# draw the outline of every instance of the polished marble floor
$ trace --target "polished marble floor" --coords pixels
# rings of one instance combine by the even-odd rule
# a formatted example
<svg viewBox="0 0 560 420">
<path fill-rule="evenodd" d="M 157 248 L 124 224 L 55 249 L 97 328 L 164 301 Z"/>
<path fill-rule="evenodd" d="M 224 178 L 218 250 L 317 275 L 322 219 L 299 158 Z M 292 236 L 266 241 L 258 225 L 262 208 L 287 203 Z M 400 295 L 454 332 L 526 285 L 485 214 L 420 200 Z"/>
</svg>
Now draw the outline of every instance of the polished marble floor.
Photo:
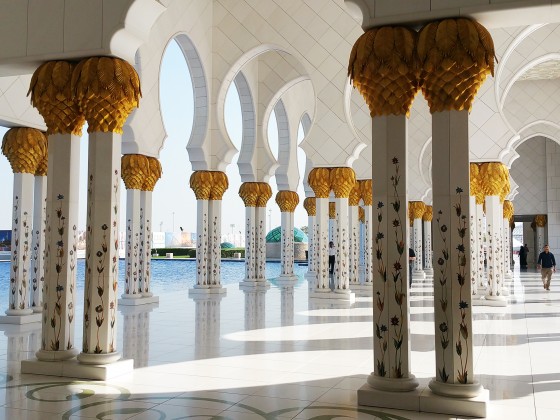
<svg viewBox="0 0 560 420">
<path fill-rule="evenodd" d="M 350 308 L 309 304 L 306 281 L 301 280 L 294 288 L 273 286 L 266 292 L 243 292 L 235 285 L 228 286 L 225 298 L 194 299 L 186 292 L 161 293 L 159 306 L 119 308 L 120 348 L 126 357 L 135 359 L 134 373 L 105 382 L 85 381 L 34 375 L 20 375 L 20 360 L 32 357 L 38 346 L 40 334 L 38 327 L 0 327 L 0 408 L 0 419 L 188 419 L 318 419 L 447 419 L 453 417 L 356 406 L 356 390 L 363 384 L 372 367 L 372 312 L 370 299 L 360 297 Z M 506 308 L 474 307 L 475 353 L 475 374 L 490 392 L 489 419 L 560 419 L 560 274 L 556 274 L 550 292 L 544 290 L 536 272 L 516 273 L 511 288 L 513 302 Z M 422 381 L 430 380 L 435 370 L 431 281 L 413 284 L 411 295 L 412 371 Z M 76 347 L 81 341 L 81 328 L 78 324 L 75 339 Z"/>
</svg>

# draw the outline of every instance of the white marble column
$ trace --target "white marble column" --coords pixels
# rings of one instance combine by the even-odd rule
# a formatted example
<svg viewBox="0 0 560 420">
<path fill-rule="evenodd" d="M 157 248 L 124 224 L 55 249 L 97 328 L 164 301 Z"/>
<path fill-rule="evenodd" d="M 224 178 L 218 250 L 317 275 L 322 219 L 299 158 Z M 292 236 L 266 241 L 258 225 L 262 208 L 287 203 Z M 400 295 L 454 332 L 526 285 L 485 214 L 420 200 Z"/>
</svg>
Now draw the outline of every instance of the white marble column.
<svg viewBox="0 0 560 420">
<path fill-rule="evenodd" d="M 32 310 L 37 313 L 41 313 L 43 309 L 43 295 L 45 264 L 45 245 L 46 223 L 46 207 L 47 179 L 46 172 L 43 174 L 36 174 L 35 178 L 34 193 L 33 228 L 31 263 L 31 278 L 30 305 Z"/>
<path fill-rule="evenodd" d="M 12 216 L 12 229 L 11 248 L 12 252 L 10 272 L 9 299 L 9 306 L 5 313 L 9 316 L 20 316 L 31 315 L 33 312 L 29 305 L 30 269 L 30 262 L 32 254 L 32 232 L 34 175 L 30 173 L 14 173 Z M 5 319 L 3 316 L 0 321 L 6 323 Z"/>
<path fill-rule="evenodd" d="M 276 197 L 276 201 L 280 208 L 281 212 L 281 274 L 278 280 L 284 282 L 293 282 L 297 281 L 297 276 L 293 273 L 294 257 L 294 212 L 299 200 L 297 193 L 290 191 L 279 191 Z"/>
<path fill-rule="evenodd" d="M 478 238 L 478 225 L 476 215 L 476 195 L 469 195 L 469 218 L 470 240 L 470 257 L 471 275 L 470 279 L 471 283 L 471 293 L 475 298 L 478 293 L 478 286 L 480 282 L 479 278 L 478 265 L 479 252 L 478 249 L 479 245 L 477 240 Z M 474 194 L 472 186 L 471 187 L 470 194 Z"/>
<path fill-rule="evenodd" d="M 220 198 L 219 200 L 210 200 L 208 204 L 209 223 L 209 237 L 208 235 L 209 246 L 210 264 L 208 268 L 208 282 L 211 288 L 222 289 L 221 282 L 221 234 L 222 212 L 222 202 Z"/>
<path fill-rule="evenodd" d="M 255 242 L 256 240 L 255 249 L 256 255 L 255 259 L 256 263 L 255 272 L 255 277 L 259 283 L 266 283 L 266 200 L 263 206 L 257 205 L 256 210 L 255 233 Z"/>
<path fill-rule="evenodd" d="M 356 286 L 360 285 L 360 277 L 359 273 L 360 259 L 360 231 L 359 210 L 359 206 L 357 205 L 350 205 L 349 208 L 348 218 L 349 222 L 349 279 L 350 289 L 354 290 Z"/>
<path fill-rule="evenodd" d="M 280 288 L 281 298 L 281 326 L 290 326 L 294 325 L 294 286 L 284 286 Z"/>
<path fill-rule="evenodd" d="M 125 289 L 121 299 L 137 299 L 142 298 L 142 290 L 140 282 L 140 275 L 142 268 L 140 264 L 140 256 L 141 230 L 141 222 L 140 218 L 141 212 L 141 190 L 131 188 L 126 190 L 127 197 L 126 206 L 126 238 L 125 261 Z"/>
<path fill-rule="evenodd" d="M 195 357 L 198 359 L 215 357 L 219 356 L 220 347 L 219 343 L 220 339 L 221 315 L 221 301 L 224 295 L 218 294 L 191 294 L 189 291 L 189 296 L 195 301 Z"/>
<path fill-rule="evenodd" d="M 310 285 L 314 284 L 317 275 L 316 268 L 316 257 L 315 253 L 316 243 L 316 202 L 315 197 L 306 197 L 304 201 L 304 207 L 308 214 L 308 270 L 305 275 L 305 277 Z"/>
<path fill-rule="evenodd" d="M 416 257 L 415 261 L 413 263 L 413 272 L 412 270 L 413 279 L 425 279 L 426 275 L 423 270 L 423 255 L 422 222 L 422 216 L 420 215 L 418 210 L 418 214 L 414 214 L 413 224 L 412 228 L 414 232 L 414 240 L 412 244 Z M 420 203 L 422 204 L 421 208 L 424 209 L 421 211 L 422 215 L 423 215 L 425 207 L 424 203 L 420 202 L 412 202 L 415 203 Z"/>
<path fill-rule="evenodd" d="M 504 257 L 505 279 L 513 279 L 513 274 L 511 270 L 511 251 L 512 253 L 511 244 L 511 237 L 510 222 L 508 218 L 503 218 L 503 225 L 502 229 L 503 235 L 504 253 Z"/>
<path fill-rule="evenodd" d="M 505 299 L 502 291 L 504 280 L 504 269 L 503 236 L 502 232 L 503 220 L 503 211 L 502 204 L 499 196 L 495 195 L 490 196 L 488 194 L 485 198 L 486 220 L 488 234 L 487 251 L 487 260 L 488 288 L 485 297 L 486 300 L 497 301 L 505 303 Z"/>
<path fill-rule="evenodd" d="M 330 170 L 327 168 L 314 168 L 310 173 L 308 179 L 308 183 L 315 193 L 316 215 L 316 229 L 314 233 L 315 241 L 315 248 L 316 280 L 312 287 L 308 295 L 312 298 L 323 298 L 330 293 L 329 282 L 328 252 L 329 232 L 329 205 L 330 183 Z"/>
<path fill-rule="evenodd" d="M 435 216 L 433 244 L 435 265 L 434 270 L 434 302 L 436 374 L 428 386 L 434 393 L 448 397 L 467 398 L 476 396 L 482 388 L 473 376 L 474 356 L 471 297 L 470 237 L 469 192 L 470 185 L 469 162 L 468 110 L 452 111 L 432 112 L 432 156 L 434 168 L 437 168 L 438 176 L 433 178 L 433 211 Z"/>
<path fill-rule="evenodd" d="M 246 206 L 245 209 L 245 281 L 250 282 L 257 281 L 255 280 L 256 264 L 256 247 L 257 243 L 255 234 L 256 212 L 255 206 Z"/>
<path fill-rule="evenodd" d="M 143 298 L 150 298 L 154 297 L 151 288 L 151 264 L 152 242 L 152 200 L 153 192 L 150 190 L 143 190 L 141 193 L 141 212 L 140 216 L 141 220 L 141 237 L 140 242 L 141 250 L 140 267 L 141 265 L 140 276 L 140 286 Z"/>
<path fill-rule="evenodd" d="M 535 231 L 536 233 L 536 252 L 537 258 L 540 253 L 543 252 L 545 244 L 546 244 L 545 239 L 545 228 L 547 220 L 546 215 L 537 215 L 534 220 L 536 227 Z"/>
<path fill-rule="evenodd" d="M 373 145 L 373 177 L 376 181 L 375 195 L 376 207 L 372 229 L 375 240 L 374 247 L 376 258 L 373 264 L 374 276 L 373 282 L 374 294 L 374 370 L 368 378 L 367 383 L 373 388 L 384 391 L 411 391 L 419 385 L 410 369 L 410 340 L 408 287 L 407 210 L 407 128 L 408 122 L 405 115 L 374 117 L 372 121 L 372 129 L 375 134 Z"/>
<path fill-rule="evenodd" d="M 123 317 L 123 359 L 134 359 L 134 368 L 140 368 L 148 366 L 149 359 L 150 337 L 150 317 L 152 310 L 158 307 L 158 303 L 152 303 L 136 306 L 125 305 L 118 307 Z"/>
<path fill-rule="evenodd" d="M 210 259 L 209 246 L 209 222 L 209 201 L 206 199 L 197 199 L 197 248 L 196 252 L 197 270 L 195 289 L 205 289 L 210 287 L 209 280 L 209 263 Z"/>
<path fill-rule="evenodd" d="M 424 271 L 427 277 L 433 277 L 434 272 L 433 267 L 433 261 L 432 238 L 432 206 L 427 206 L 426 205 L 427 209 L 422 219 L 423 223 L 424 241 L 423 247 L 424 253 Z"/>
<path fill-rule="evenodd" d="M 117 295 L 118 291 L 119 229 L 121 135 L 113 132 L 90 132 L 89 137 L 88 164 L 88 189 L 86 213 L 87 217 L 86 266 L 84 293 L 83 351 L 77 356 L 80 362 L 86 364 L 105 364 L 114 362 L 120 359 L 121 355 L 117 350 Z"/>
<path fill-rule="evenodd" d="M 360 183 L 361 196 L 364 204 L 363 208 L 364 210 L 364 263 L 365 267 L 364 278 L 364 285 L 368 285 L 371 293 L 373 292 L 372 286 L 374 275 L 374 237 L 373 228 L 374 224 L 373 215 L 373 189 L 372 180 L 361 180 Z"/>
<path fill-rule="evenodd" d="M 477 197 L 476 210 L 476 222 L 477 226 L 476 230 L 477 236 L 476 240 L 477 248 L 476 250 L 477 254 L 477 278 L 478 280 L 477 295 L 484 295 L 488 286 L 488 282 L 486 270 L 484 262 L 485 256 L 484 238 L 487 231 L 484 221 L 484 208 L 483 203 L 479 203 Z M 484 201 L 482 197 L 479 201 Z"/>
<path fill-rule="evenodd" d="M 348 223 L 349 219 L 348 214 L 348 197 L 340 197 L 335 199 L 336 211 L 336 228 L 333 240 L 336 251 L 334 274 L 334 291 L 339 294 L 350 295 L 349 280 L 349 252 Z"/>
</svg>

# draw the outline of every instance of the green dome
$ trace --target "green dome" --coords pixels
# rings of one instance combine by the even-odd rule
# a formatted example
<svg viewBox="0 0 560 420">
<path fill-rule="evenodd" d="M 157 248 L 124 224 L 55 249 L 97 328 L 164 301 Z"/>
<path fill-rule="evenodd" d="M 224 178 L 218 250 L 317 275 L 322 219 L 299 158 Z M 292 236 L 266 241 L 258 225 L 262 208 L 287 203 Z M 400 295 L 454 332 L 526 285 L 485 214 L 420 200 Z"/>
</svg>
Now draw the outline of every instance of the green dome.
<svg viewBox="0 0 560 420">
<path fill-rule="evenodd" d="M 266 236 L 266 243 L 277 243 L 281 241 L 281 228 L 280 226 L 271 230 Z M 307 235 L 301 230 L 298 228 L 294 227 L 294 242 L 302 243 L 307 243 L 308 239 Z"/>
<path fill-rule="evenodd" d="M 222 243 L 221 244 L 221 249 L 230 249 L 235 248 L 235 245 L 229 242 L 224 242 Z"/>
</svg>

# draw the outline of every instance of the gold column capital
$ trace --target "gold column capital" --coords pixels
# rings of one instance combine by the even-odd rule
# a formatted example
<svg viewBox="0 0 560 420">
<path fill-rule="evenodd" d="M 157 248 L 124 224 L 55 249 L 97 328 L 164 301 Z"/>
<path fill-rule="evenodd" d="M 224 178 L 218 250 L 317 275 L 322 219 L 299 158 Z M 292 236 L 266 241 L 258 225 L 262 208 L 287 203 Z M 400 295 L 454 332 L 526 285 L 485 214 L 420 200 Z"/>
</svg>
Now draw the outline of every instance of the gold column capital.
<svg viewBox="0 0 560 420">
<path fill-rule="evenodd" d="M 360 202 L 361 198 L 360 184 L 359 181 L 356 181 L 353 187 L 350 192 L 349 197 L 349 206 L 358 206 Z"/>
<path fill-rule="evenodd" d="M 514 208 L 513 203 L 509 200 L 505 200 L 503 204 L 503 218 L 508 220 L 509 222 L 513 221 L 514 212 Z"/>
<path fill-rule="evenodd" d="M 31 95 L 31 103 L 39 112 L 42 116 L 47 126 L 47 134 L 68 134 L 81 135 L 81 130 L 86 119 L 80 109 L 79 104 L 75 101 L 71 86 L 72 77 L 76 64 L 66 61 L 51 61 L 43 64 L 37 68 L 32 77 L 27 95 Z"/>
<path fill-rule="evenodd" d="M 359 220 L 361 223 L 365 223 L 365 211 L 363 207 L 361 206 L 359 206 L 358 209 Z"/>
<path fill-rule="evenodd" d="M 427 221 L 431 222 L 433 219 L 433 207 L 430 205 L 426 205 L 425 208 L 422 218 L 423 221 Z"/>
<path fill-rule="evenodd" d="M 275 199 L 277 204 L 280 208 L 281 212 L 288 212 L 293 213 L 295 210 L 299 201 L 299 197 L 297 193 L 292 191 L 278 191 Z"/>
<path fill-rule="evenodd" d="M 470 163 L 470 190 L 469 194 L 475 197 L 477 205 L 483 205 L 485 201 L 485 195 L 481 185 L 482 181 L 482 178 L 480 174 L 480 165 L 482 164 L 476 163 Z"/>
<path fill-rule="evenodd" d="M 367 206 L 372 206 L 373 202 L 373 196 L 372 179 L 367 179 L 363 180 L 358 181 L 362 200 L 364 205 Z"/>
<path fill-rule="evenodd" d="M 409 28 L 394 26 L 384 26 L 367 30 L 355 43 L 351 52 L 348 69 L 348 75 L 352 84 L 361 93 L 369 107 L 371 117 L 386 115 L 409 115 L 411 105 L 419 87 L 417 72 L 418 63 L 416 51 L 417 33 Z"/>
<path fill-rule="evenodd" d="M 485 196 L 499 196 L 502 203 L 510 190 L 509 177 L 509 170 L 502 162 L 487 162 L 480 164 L 480 183 L 482 191 Z"/>
<path fill-rule="evenodd" d="M 313 189 L 316 198 L 328 198 L 330 194 L 331 187 L 330 172 L 330 168 L 319 167 L 321 168 L 315 168 L 311 170 L 308 176 L 308 182 L 309 186 Z"/>
<path fill-rule="evenodd" d="M 259 195 L 256 204 L 257 207 L 266 207 L 267 203 L 272 196 L 272 190 L 269 184 L 264 182 L 259 182 Z"/>
<path fill-rule="evenodd" d="M 141 94 L 140 81 L 135 69 L 127 62 L 121 59 L 112 57 L 90 57 L 79 62 L 73 72 L 71 84 L 75 99 L 83 111 L 88 123 L 88 132 L 109 132 L 122 133 L 122 128 L 132 109 L 138 106 Z"/>
<path fill-rule="evenodd" d="M 543 227 L 546 225 L 547 221 L 547 216 L 545 215 L 536 215 L 534 221 L 534 222 L 537 227 Z"/>
<path fill-rule="evenodd" d="M 213 177 L 211 171 L 196 171 L 191 174 L 189 183 L 191 188 L 194 192 L 197 200 L 209 200 L 212 187 Z"/>
<path fill-rule="evenodd" d="M 257 203 L 260 193 L 259 183 L 255 182 L 246 182 L 242 183 L 239 189 L 239 195 L 244 203 L 245 207 L 256 207 Z"/>
<path fill-rule="evenodd" d="M 149 174 L 146 178 L 141 188 L 144 191 L 153 191 L 157 182 L 162 176 L 162 167 L 160 162 L 157 158 L 153 157 L 146 156 L 149 166 Z"/>
<path fill-rule="evenodd" d="M 11 128 L 5 133 L 1 146 L 2 152 L 7 158 L 11 166 L 14 173 L 27 173 L 35 175 L 39 166 L 43 161 L 47 155 L 48 151 L 46 135 L 42 131 L 31 128 Z"/>
<path fill-rule="evenodd" d="M 329 219 L 336 219 L 336 203 L 334 202 L 329 202 Z"/>
<path fill-rule="evenodd" d="M 209 200 L 222 200 L 223 195 L 227 189 L 229 185 L 228 178 L 224 172 L 220 171 L 212 171 L 212 187 L 210 193 Z"/>
<path fill-rule="evenodd" d="M 431 113 L 452 110 L 470 110 L 475 96 L 488 74 L 493 74 L 495 55 L 492 37 L 485 27 L 473 20 L 466 18 L 450 18 L 429 23 L 420 30 L 418 37 L 417 51 L 420 64 L 420 83 Z"/>
<path fill-rule="evenodd" d="M 121 157 L 121 176 L 124 182 L 126 189 L 130 189 L 141 190 L 147 177 L 150 175 L 150 167 L 149 162 L 146 156 L 139 154 L 126 154 Z"/>
<path fill-rule="evenodd" d="M 330 171 L 330 183 L 333 190 L 336 198 L 348 198 L 353 188 L 356 183 L 355 173 L 353 169 L 348 167 L 333 167 Z"/>
<path fill-rule="evenodd" d="M 303 205 L 308 214 L 308 216 L 316 216 L 316 201 L 315 197 L 306 197 L 304 200 Z"/>
<path fill-rule="evenodd" d="M 409 216 L 411 220 L 418 219 L 422 219 L 424 214 L 426 210 L 426 206 L 424 202 L 420 201 L 411 201 L 408 203 L 409 207 Z"/>
</svg>

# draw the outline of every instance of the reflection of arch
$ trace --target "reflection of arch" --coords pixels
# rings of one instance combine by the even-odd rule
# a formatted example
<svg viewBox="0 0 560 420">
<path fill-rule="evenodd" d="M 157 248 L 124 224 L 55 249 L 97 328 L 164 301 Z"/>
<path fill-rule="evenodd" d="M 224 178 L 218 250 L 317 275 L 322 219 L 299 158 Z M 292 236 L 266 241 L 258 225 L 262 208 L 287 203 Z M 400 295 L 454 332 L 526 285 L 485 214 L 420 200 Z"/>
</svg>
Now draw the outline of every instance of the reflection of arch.
<svg viewBox="0 0 560 420">
<path fill-rule="evenodd" d="M 187 63 L 191 76 L 193 88 L 194 111 L 193 120 L 193 126 L 189 140 L 187 144 L 187 149 L 189 153 L 189 157 L 194 171 L 206 169 L 206 162 L 207 158 L 203 146 L 208 126 L 208 89 L 203 64 L 197 51 L 194 45 L 188 36 L 184 34 L 179 34 L 173 38 L 179 46 Z"/>
</svg>

